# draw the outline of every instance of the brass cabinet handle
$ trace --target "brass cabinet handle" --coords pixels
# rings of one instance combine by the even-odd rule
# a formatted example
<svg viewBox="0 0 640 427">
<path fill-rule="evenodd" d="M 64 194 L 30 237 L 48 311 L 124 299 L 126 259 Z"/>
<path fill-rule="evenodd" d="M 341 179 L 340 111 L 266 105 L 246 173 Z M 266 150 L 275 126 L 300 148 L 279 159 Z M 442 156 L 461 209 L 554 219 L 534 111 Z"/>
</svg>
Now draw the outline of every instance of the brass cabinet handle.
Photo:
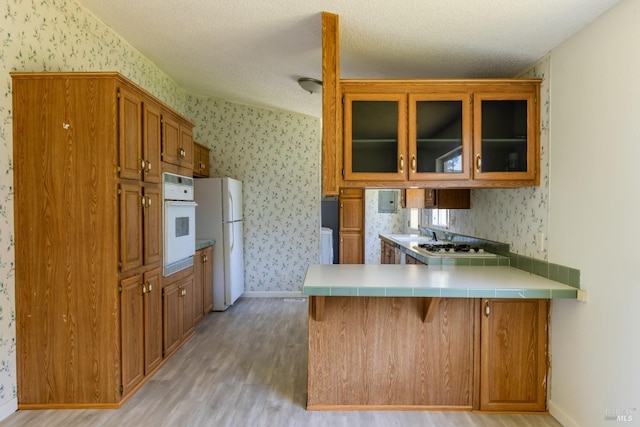
<svg viewBox="0 0 640 427">
<path fill-rule="evenodd" d="M 141 168 L 140 171 L 143 172 L 144 172 L 147 166 L 145 159 L 139 159 L 141 164 Z"/>
<path fill-rule="evenodd" d="M 147 200 L 147 206 L 150 207 L 151 207 L 152 201 L 152 199 L 148 197 L 146 198 Z"/>
<path fill-rule="evenodd" d="M 481 171 L 481 155 L 479 154 L 477 154 L 476 159 L 476 171 L 479 172 Z"/>
<path fill-rule="evenodd" d="M 147 289 L 146 285 L 144 282 L 142 285 L 142 293 L 143 295 L 147 293 L 148 292 Z"/>
<path fill-rule="evenodd" d="M 146 207 L 146 197 L 142 195 L 140 195 L 141 201 L 141 207 L 144 208 Z"/>
<path fill-rule="evenodd" d="M 411 168 L 413 173 L 417 172 L 416 171 L 416 154 L 412 155 L 411 164 Z"/>
<path fill-rule="evenodd" d="M 147 160 L 147 167 L 146 171 L 147 173 L 151 172 L 152 166 L 151 162 Z"/>
<path fill-rule="evenodd" d="M 399 164 L 399 168 L 401 173 L 403 172 L 404 168 L 404 160 L 403 155 L 400 155 Z"/>
<path fill-rule="evenodd" d="M 147 286 L 148 292 L 152 292 L 152 285 L 147 282 Z"/>
<path fill-rule="evenodd" d="M 484 314 L 486 318 L 488 318 L 490 314 L 490 308 L 489 301 L 487 300 L 485 301 Z"/>
</svg>

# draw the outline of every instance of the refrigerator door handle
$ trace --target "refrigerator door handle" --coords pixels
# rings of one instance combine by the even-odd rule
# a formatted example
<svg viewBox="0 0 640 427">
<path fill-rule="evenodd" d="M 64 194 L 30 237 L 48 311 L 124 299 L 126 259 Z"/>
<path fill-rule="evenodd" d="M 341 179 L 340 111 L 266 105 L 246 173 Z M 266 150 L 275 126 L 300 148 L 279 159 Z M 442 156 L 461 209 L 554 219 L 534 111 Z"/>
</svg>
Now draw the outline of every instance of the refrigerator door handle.
<svg viewBox="0 0 640 427">
<path fill-rule="evenodd" d="M 228 191 L 229 206 L 230 216 L 229 221 L 233 221 L 236 219 L 234 213 L 234 203 L 233 196 L 231 191 Z"/>
</svg>

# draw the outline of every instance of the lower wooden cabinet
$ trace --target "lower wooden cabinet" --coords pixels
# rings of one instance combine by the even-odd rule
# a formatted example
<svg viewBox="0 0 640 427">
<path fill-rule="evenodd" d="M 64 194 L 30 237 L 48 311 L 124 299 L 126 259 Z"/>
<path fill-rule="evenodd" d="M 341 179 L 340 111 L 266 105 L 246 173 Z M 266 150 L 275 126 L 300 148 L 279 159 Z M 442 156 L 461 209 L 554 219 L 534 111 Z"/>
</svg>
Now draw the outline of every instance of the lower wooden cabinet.
<svg viewBox="0 0 640 427">
<path fill-rule="evenodd" d="M 196 251 L 194 260 L 195 303 L 194 320 L 196 323 L 211 312 L 213 308 L 213 245 Z"/>
<path fill-rule="evenodd" d="M 150 271 L 121 280 L 121 314 L 122 336 L 122 377 L 123 395 L 127 395 L 135 387 L 162 362 L 162 311 L 161 288 L 161 269 L 157 268 Z"/>
<path fill-rule="evenodd" d="M 310 298 L 309 312 L 308 409 L 339 410 L 345 407 L 363 409 L 456 409 L 504 412 L 542 412 L 546 410 L 546 384 L 548 366 L 547 331 L 549 299 L 502 299 L 383 297 L 351 297 L 331 296 Z"/>
<path fill-rule="evenodd" d="M 194 318 L 194 282 L 193 269 L 191 268 L 175 274 L 168 282 L 164 284 L 163 291 L 163 352 L 165 357 L 171 354 L 187 339 L 193 334 L 195 325 Z"/>
<path fill-rule="evenodd" d="M 424 263 L 413 257 L 409 255 L 406 255 L 406 258 L 405 263 L 407 264 L 411 264 L 424 265 Z"/>
<path fill-rule="evenodd" d="M 396 264 L 395 253 L 395 246 L 381 239 L 381 264 Z"/>
<path fill-rule="evenodd" d="M 364 263 L 364 190 L 359 188 L 354 189 L 341 189 L 339 200 L 339 264 L 360 264 Z"/>
<path fill-rule="evenodd" d="M 548 334 L 547 330 L 549 307 L 549 300 L 537 299 L 483 299 L 481 308 L 480 357 L 481 365 L 480 386 L 480 411 L 545 411 L 547 382 L 548 360 L 547 348 L 548 344 Z"/>
</svg>

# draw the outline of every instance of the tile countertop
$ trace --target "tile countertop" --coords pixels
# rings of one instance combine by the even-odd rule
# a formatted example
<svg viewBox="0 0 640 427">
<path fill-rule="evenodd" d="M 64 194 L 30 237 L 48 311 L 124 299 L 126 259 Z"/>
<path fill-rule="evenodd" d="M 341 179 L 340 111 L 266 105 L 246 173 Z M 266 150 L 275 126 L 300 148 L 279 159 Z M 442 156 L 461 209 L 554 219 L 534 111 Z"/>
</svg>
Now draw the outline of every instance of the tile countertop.
<svg viewBox="0 0 640 427">
<path fill-rule="evenodd" d="M 578 289 L 511 267 L 492 267 L 385 264 L 381 265 L 347 264 L 332 264 L 328 265 L 309 265 L 302 288 L 302 294 L 309 296 L 368 296 L 391 297 L 444 297 L 467 298 L 528 298 L 551 299 L 560 298 L 577 299 Z"/>
<path fill-rule="evenodd" d="M 215 240 L 211 239 L 196 239 L 195 249 L 198 250 L 202 249 L 209 246 L 214 246 L 215 244 Z"/>
</svg>

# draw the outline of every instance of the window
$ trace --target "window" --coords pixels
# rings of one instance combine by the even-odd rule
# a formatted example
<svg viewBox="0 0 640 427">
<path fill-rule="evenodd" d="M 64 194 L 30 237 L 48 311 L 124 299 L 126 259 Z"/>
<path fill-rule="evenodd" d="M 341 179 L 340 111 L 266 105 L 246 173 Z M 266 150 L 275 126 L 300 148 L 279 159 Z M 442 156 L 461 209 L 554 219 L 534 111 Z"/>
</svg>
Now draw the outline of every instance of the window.
<svg viewBox="0 0 640 427">
<path fill-rule="evenodd" d="M 449 209 L 431 209 L 431 225 L 446 227 L 450 226 L 449 225 Z"/>
<path fill-rule="evenodd" d="M 420 226 L 420 209 L 414 208 L 410 208 L 409 211 L 408 228 L 412 231 L 418 231 Z"/>
</svg>

